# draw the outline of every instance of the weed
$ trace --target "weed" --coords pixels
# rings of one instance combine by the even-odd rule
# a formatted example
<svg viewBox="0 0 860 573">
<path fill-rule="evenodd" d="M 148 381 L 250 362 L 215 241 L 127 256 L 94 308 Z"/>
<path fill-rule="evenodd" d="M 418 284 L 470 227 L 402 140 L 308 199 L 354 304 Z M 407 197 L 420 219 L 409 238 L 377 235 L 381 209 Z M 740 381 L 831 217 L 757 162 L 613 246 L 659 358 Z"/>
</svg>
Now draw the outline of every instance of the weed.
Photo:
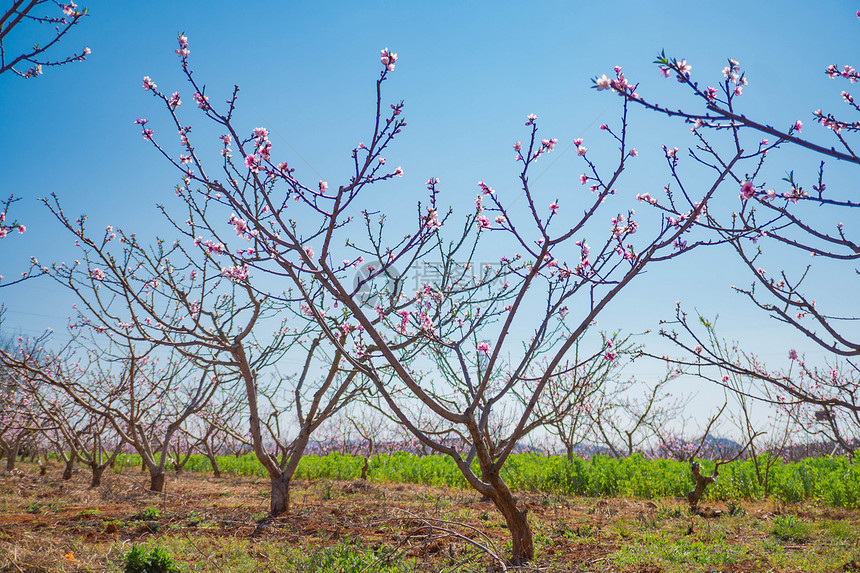
<svg viewBox="0 0 860 573">
<path fill-rule="evenodd" d="M 169 555 L 161 548 L 156 546 L 148 551 L 141 546 L 133 545 L 131 549 L 126 553 L 123 563 L 123 573 L 179 573 L 180 569 Z"/>
<path fill-rule="evenodd" d="M 746 511 L 744 509 L 740 504 L 733 501 L 729 501 L 727 505 L 728 514 L 731 516 L 742 516 L 746 515 Z"/>
<path fill-rule="evenodd" d="M 787 516 L 778 516 L 773 519 L 771 526 L 771 534 L 779 539 L 783 541 L 790 541 L 803 542 L 808 540 L 810 536 L 808 524 L 794 516 L 789 515 Z"/>
<path fill-rule="evenodd" d="M 150 506 L 133 515 L 129 520 L 138 521 L 156 521 L 159 519 L 160 515 L 158 508 Z"/>
</svg>

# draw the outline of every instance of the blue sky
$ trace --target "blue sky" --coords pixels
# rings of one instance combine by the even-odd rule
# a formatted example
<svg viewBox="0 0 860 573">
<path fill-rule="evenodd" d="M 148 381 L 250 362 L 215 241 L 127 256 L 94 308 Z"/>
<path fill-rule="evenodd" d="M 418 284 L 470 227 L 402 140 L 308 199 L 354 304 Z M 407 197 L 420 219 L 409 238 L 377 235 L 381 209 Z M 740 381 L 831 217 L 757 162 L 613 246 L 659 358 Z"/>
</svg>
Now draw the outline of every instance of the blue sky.
<svg viewBox="0 0 860 573">
<path fill-rule="evenodd" d="M 598 160 L 611 158 L 615 147 L 600 133 L 599 124 L 618 122 L 619 98 L 590 89 L 591 79 L 621 64 L 647 98 L 687 102 L 672 80 L 663 80 L 651 62 L 661 50 L 692 63 L 694 78 L 716 83 L 727 58 L 739 59 L 750 79 L 743 99 L 744 113 L 784 127 L 802 118 L 812 137 L 827 141 L 825 131 L 811 124 L 811 111 L 821 106 L 838 107 L 840 88 L 821 73 L 829 63 L 854 63 L 859 27 L 856 2 L 761 2 L 445 2 L 412 3 L 350 2 L 90 2 L 86 4 L 90 14 L 58 51 L 89 46 L 93 53 L 86 62 L 52 69 L 33 81 L 0 76 L 0 196 L 18 195 L 12 215 L 27 225 L 28 233 L 0 240 L 0 273 L 9 278 L 26 269 L 30 255 L 47 264 L 74 257 L 73 241 L 34 198 L 57 193 L 69 213 L 87 213 L 94 229 L 110 224 L 153 236 L 163 229 L 154 203 L 170 203 L 178 176 L 142 139 L 134 119 L 147 116 L 156 132 L 168 119 L 141 86 L 141 78 L 149 74 L 164 92 L 187 91 L 174 53 L 178 31 L 190 39 L 191 63 L 213 101 L 224 101 L 234 83 L 240 85 L 239 123 L 249 129 L 261 125 L 271 129 L 273 145 L 301 172 L 333 182 L 348 171 L 350 149 L 369 134 L 379 49 L 387 46 L 400 55 L 396 70 L 385 86 L 387 101 L 405 100 L 408 126 L 388 157 L 406 170 L 404 178 L 381 192 L 379 207 L 404 216 L 412 214 L 429 176 L 439 177 L 446 202 L 467 210 L 482 178 L 502 193 L 518 191 L 512 143 L 528 136 L 522 122 L 530 112 L 539 115 L 542 136 L 559 138 L 559 146 L 531 176 L 551 197 L 577 186 L 583 167 L 569 147 L 574 137 L 584 137 Z M 772 362 L 784 361 L 788 347 L 799 347 L 820 358 L 824 353 L 762 315 L 728 287 L 749 282 L 724 251 L 714 250 L 654 269 L 600 319 L 600 328 L 632 330 L 656 329 L 659 318 L 672 318 L 676 299 L 708 316 L 720 315 L 720 334 L 739 339 Z M 629 194 L 660 191 L 667 180 L 659 144 L 686 146 L 687 127 L 634 109 L 631 135 L 640 155 L 620 191 Z M 35 334 L 50 325 L 61 331 L 73 301 L 46 278 L 0 290 L 0 301 L 9 309 L 4 330 Z M 820 299 L 841 299 L 857 308 L 851 284 L 830 284 Z M 700 384 L 686 388 L 713 397 L 713 391 Z M 798 168 L 818 164 L 798 159 Z M 647 367 L 645 376 L 661 370 Z"/>
</svg>

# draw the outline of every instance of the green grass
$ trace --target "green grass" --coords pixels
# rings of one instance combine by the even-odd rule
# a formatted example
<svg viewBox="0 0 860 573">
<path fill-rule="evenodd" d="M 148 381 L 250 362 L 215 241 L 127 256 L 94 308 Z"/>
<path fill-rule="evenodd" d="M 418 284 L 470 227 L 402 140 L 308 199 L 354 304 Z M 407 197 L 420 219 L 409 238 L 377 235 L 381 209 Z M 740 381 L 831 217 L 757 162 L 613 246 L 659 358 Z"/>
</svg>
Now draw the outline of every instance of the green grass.
<svg viewBox="0 0 860 573">
<path fill-rule="evenodd" d="M 523 453 L 511 455 L 501 473 L 512 489 L 570 496 L 662 498 L 684 496 L 692 487 L 689 464 L 672 460 L 649 460 L 639 455 L 623 458 L 594 457 L 589 460 Z M 757 500 L 770 498 L 783 502 L 813 502 L 827 506 L 854 509 L 860 507 L 860 464 L 852 464 L 846 457 L 822 457 L 791 463 L 776 461 L 772 466 L 767 489 L 758 481 L 752 460 L 740 461 L 722 467 L 719 480 L 708 488 L 706 495 L 710 500 Z M 419 456 L 403 453 L 372 456 L 367 477 L 370 481 L 467 488 L 467 482 L 451 459 L 443 456 Z M 306 455 L 300 462 L 296 479 L 312 479 L 353 480 L 359 478 L 364 461 L 362 457 L 335 453 L 325 456 Z M 253 455 L 219 457 L 219 465 L 224 474 L 265 477 L 265 471 Z M 186 466 L 187 471 L 211 472 L 210 463 L 204 456 L 193 455 Z M 139 467 L 140 459 L 138 455 L 123 455 L 118 458 L 116 468 Z M 710 473 L 714 464 L 703 462 L 704 471 Z"/>
</svg>

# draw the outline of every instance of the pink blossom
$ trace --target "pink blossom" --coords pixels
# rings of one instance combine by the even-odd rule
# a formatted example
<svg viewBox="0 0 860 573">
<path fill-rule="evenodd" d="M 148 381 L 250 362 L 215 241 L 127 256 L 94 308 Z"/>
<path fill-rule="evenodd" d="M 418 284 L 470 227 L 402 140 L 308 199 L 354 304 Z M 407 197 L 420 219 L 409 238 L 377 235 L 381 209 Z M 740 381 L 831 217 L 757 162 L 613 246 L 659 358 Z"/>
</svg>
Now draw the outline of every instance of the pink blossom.
<svg viewBox="0 0 860 573">
<path fill-rule="evenodd" d="M 399 167 L 396 167 L 393 173 L 395 176 L 402 177 L 404 172 L 402 168 L 403 167 L 397 166 Z"/>
<path fill-rule="evenodd" d="M 259 172 L 260 168 L 260 160 L 254 155 L 249 155 L 245 157 L 245 164 L 248 168 L 250 170 L 254 173 Z"/>
<path fill-rule="evenodd" d="M 104 281 L 105 280 L 105 276 L 104 272 L 100 269 L 96 268 L 94 268 L 91 273 L 93 278 L 96 280 L 100 281 Z"/>
<path fill-rule="evenodd" d="M 604 74 L 599 78 L 594 79 L 595 86 L 598 91 L 602 91 L 611 88 L 612 83 L 610 78 L 609 78 Z"/>
<path fill-rule="evenodd" d="M 559 207 L 557 203 L 558 202 L 553 201 L 549 207 L 552 213 L 553 214 L 557 214 L 558 212 Z"/>
<path fill-rule="evenodd" d="M 196 92 L 193 96 L 194 101 L 197 103 L 199 108 L 205 110 L 211 109 L 208 103 L 209 97 Z"/>
<path fill-rule="evenodd" d="M 802 129 L 803 125 L 802 121 L 798 120 L 797 120 L 794 126 L 794 130 L 798 132 L 800 132 Z"/>
<path fill-rule="evenodd" d="M 314 251 L 312 247 L 313 246 L 305 246 L 304 249 L 307 256 L 312 259 L 314 256 Z"/>
<path fill-rule="evenodd" d="M 794 349 L 790 349 L 788 355 L 790 360 L 796 360 L 798 359 L 798 355 L 796 350 Z"/>
<path fill-rule="evenodd" d="M 479 352 L 484 354 L 488 354 L 490 351 L 490 345 L 486 342 L 480 342 L 477 346 L 478 353 Z"/>
<path fill-rule="evenodd" d="M 174 92 L 167 102 L 171 109 L 175 109 L 181 105 L 181 100 L 179 92 Z"/>
<path fill-rule="evenodd" d="M 146 91 L 152 90 L 155 91 L 157 86 L 156 85 L 151 79 L 148 75 L 143 78 L 143 89 Z"/>
<path fill-rule="evenodd" d="M 583 174 L 580 175 L 580 180 L 582 185 L 585 185 L 588 179 L 587 175 L 583 173 Z"/>
<path fill-rule="evenodd" d="M 221 276 L 235 282 L 243 281 L 248 279 L 249 275 L 248 267 L 244 265 L 242 266 L 228 267 L 221 269 Z"/>
<path fill-rule="evenodd" d="M 397 61 L 398 57 L 396 53 L 390 52 L 388 48 L 386 48 L 380 51 L 381 59 L 380 57 L 381 62 L 385 67 L 387 71 L 393 71 L 395 67 L 395 62 Z"/>
<path fill-rule="evenodd" d="M 529 126 L 533 125 L 537 118 L 537 115 L 533 114 L 529 114 L 527 117 L 527 121 L 524 125 Z"/>
<path fill-rule="evenodd" d="M 632 157 L 634 157 L 638 155 L 638 151 L 634 148 L 632 148 L 629 152 L 628 154 Z"/>
<path fill-rule="evenodd" d="M 752 198 L 756 193 L 756 189 L 751 181 L 746 181 L 741 185 L 740 197 L 745 200 Z"/>
<path fill-rule="evenodd" d="M 319 188 L 319 192 L 324 195 L 329 186 L 327 182 L 320 180 L 318 186 Z"/>
<path fill-rule="evenodd" d="M 70 17 L 74 15 L 77 11 L 77 5 L 73 2 L 71 2 L 67 5 L 63 5 L 62 10 L 65 16 Z"/>
<path fill-rule="evenodd" d="M 586 153 L 588 148 L 582 146 L 578 146 L 580 147 L 577 147 L 577 155 L 580 156 L 584 156 Z"/>
</svg>

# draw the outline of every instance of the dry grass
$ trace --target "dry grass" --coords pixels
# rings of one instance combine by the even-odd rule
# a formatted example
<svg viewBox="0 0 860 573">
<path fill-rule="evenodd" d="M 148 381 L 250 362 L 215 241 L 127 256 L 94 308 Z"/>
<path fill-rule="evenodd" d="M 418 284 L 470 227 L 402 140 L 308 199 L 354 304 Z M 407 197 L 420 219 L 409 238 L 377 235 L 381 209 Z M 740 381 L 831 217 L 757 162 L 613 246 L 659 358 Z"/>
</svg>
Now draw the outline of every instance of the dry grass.
<svg viewBox="0 0 860 573">
<path fill-rule="evenodd" d="M 268 481 L 254 478 L 209 478 L 199 475 L 169 476 L 164 496 L 146 492 L 147 476 L 127 469 L 124 474 L 106 473 L 102 488 L 90 489 L 84 469 L 67 482 L 60 479 L 61 468 L 53 465 L 46 476 L 39 476 L 36 467 L 23 464 L 23 475 L 0 475 L 0 571 L 119 571 L 122 557 L 133 544 L 159 545 L 172 554 L 184 571 L 442 571 L 485 571 L 502 569 L 492 554 L 507 555 L 508 533 L 498 512 L 472 492 L 407 484 L 319 481 L 294 484 L 291 515 L 274 520 L 264 519 L 268 501 Z M 857 512 L 766 503 L 743 503 L 743 512 L 722 505 L 723 516 L 717 519 L 687 516 L 683 500 L 576 499 L 522 492 L 521 504 L 526 507 L 534 530 L 537 558 L 528 571 L 860 571 L 860 516 Z M 782 531 L 800 531 L 794 538 Z"/>
</svg>

